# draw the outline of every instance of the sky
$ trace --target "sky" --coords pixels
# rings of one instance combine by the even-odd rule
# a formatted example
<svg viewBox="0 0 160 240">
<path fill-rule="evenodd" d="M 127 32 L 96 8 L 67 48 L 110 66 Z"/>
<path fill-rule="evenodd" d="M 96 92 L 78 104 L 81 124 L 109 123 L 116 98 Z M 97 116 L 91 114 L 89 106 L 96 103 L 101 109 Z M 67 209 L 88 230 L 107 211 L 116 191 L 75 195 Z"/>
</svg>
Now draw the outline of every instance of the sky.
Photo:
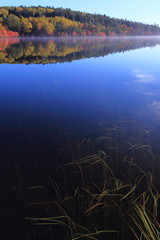
<svg viewBox="0 0 160 240">
<path fill-rule="evenodd" d="M 122 19 L 126 19 L 140 22 L 150 24 L 155 24 L 153 23 L 160 25 L 160 0 L 34 0 L 30 1 L 24 0 L 0 0 L 0 6 L 18 6 L 22 5 L 27 6 L 39 6 L 37 5 L 46 6 L 51 6 L 56 7 L 69 8 L 73 10 L 78 10 L 83 12 L 94 13 L 104 14 L 108 16 Z"/>
</svg>

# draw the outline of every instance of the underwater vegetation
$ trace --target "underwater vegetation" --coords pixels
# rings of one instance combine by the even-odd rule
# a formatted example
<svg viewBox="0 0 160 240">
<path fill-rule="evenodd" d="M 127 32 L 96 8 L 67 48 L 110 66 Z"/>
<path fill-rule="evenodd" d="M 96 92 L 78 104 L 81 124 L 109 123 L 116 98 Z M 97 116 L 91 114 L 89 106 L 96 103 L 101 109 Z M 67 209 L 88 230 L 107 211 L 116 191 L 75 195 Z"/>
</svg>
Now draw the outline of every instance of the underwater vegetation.
<svg viewBox="0 0 160 240">
<path fill-rule="evenodd" d="M 90 137 L 86 137 L 77 145 L 77 149 L 72 149 L 72 159 L 62 164 L 55 163 L 55 173 L 46 176 L 40 185 L 26 185 L 27 181 L 21 179 L 21 184 L 13 187 L 15 193 L 22 203 L 25 210 L 25 220 L 28 225 L 28 239 L 70 239 L 74 240 L 81 239 L 120 239 L 157 240 L 160 238 L 159 219 L 159 200 L 160 196 L 156 173 L 152 167 L 155 163 L 155 157 L 149 144 L 149 134 L 141 133 L 138 137 L 133 139 L 121 126 L 114 124 L 100 123 L 91 133 Z"/>
</svg>

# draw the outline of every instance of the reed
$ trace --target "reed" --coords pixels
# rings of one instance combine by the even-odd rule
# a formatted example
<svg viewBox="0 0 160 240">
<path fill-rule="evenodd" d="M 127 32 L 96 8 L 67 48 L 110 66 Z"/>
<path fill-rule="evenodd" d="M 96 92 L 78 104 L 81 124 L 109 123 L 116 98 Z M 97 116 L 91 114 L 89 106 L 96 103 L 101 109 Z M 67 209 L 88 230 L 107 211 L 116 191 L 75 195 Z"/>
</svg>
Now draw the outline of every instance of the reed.
<svg viewBox="0 0 160 240">
<path fill-rule="evenodd" d="M 52 212 L 59 215 L 52 217 L 46 217 L 40 218 L 30 217 L 26 218 L 31 221 L 34 226 L 45 226 L 58 225 L 62 227 L 64 231 L 64 239 L 70 239 L 74 240 L 79 239 L 104 239 L 108 237 L 112 239 L 110 233 L 114 234 L 113 239 L 134 239 L 159 240 L 159 226 L 157 216 L 158 201 L 160 195 L 153 184 L 151 174 L 147 173 L 140 167 L 131 161 L 124 159 L 124 161 L 128 167 L 139 171 L 140 175 L 136 178 L 134 183 L 130 182 L 125 182 L 117 178 L 107 163 L 106 153 L 100 152 L 99 153 L 85 157 L 84 157 L 78 161 L 73 161 L 65 165 L 73 171 L 78 168 L 79 176 L 78 185 L 75 185 L 74 190 L 70 195 L 62 197 L 63 195 L 59 186 L 49 178 L 49 181 L 56 196 L 55 200 L 46 202 L 46 205 L 50 205 L 48 214 Z M 141 188 L 144 178 L 146 183 L 147 188 L 143 190 Z M 33 204 L 45 205 L 45 202 L 39 202 Z M 36 187 L 32 187 L 31 190 L 40 188 L 40 186 Z M 128 225 L 120 225 L 123 223 L 128 223 Z M 71 176 L 73 181 L 75 176 Z M 54 207 L 54 211 L 50 209 Z M 98 171 L 97 175 L 94 173 Z M 41 189 L 45 189 L 43 186 Z"/>
<path fill-rule="evenodd" d="M 35 230 L 38 226 L 39 231 L 44 228 L 52 229 L 54 237 L 62 239 L 70 239 L 74 240 L 83 239 L 89 239 L 102 240 L 106 239 L 123 240 L 156 240 L 160 239 L 160 231 L 158 207 L 160 198 L 159 192 L 155 186 L 155 180 L 154 175 L 150 166 L 154 158 L 151 147 L 146 140 L 143 143 L 141 135 L 137 140 L 135 138 L 125 139 L 126 134 L 121 127 L 113 124 L 104 123 L 100 122 L 97 128 L 91 132 L 90 141 L 91 146 L 88 145 L 87 137 L 83 138 L 78 145 L 79 154 L 69 162 L 63 164 L 63 172 L 61 165 L 59 171 L 61 175 L 57 182 L 51 174 L 43 186 L 30 186 L 27 191 L 28 197 L 28 213 L 27 219 Z M 35 196 L 41 192 L 41 199 L 35 201 Z M 88 149 L 92 150 L 93 147 L 96 150 L 88 154 Z M 144 138 L 151 136 L 148 133 Z M 50 236 L 46 239 L 53 239 Z M 151 163 L 146 160 L 150 159 Z M 85 152 L 85 144 L 87 149 Z M 101 151 L 97 150 L 101 147 Z M 82 152 L 80 151 L 83 146 Z"/>
</svg>

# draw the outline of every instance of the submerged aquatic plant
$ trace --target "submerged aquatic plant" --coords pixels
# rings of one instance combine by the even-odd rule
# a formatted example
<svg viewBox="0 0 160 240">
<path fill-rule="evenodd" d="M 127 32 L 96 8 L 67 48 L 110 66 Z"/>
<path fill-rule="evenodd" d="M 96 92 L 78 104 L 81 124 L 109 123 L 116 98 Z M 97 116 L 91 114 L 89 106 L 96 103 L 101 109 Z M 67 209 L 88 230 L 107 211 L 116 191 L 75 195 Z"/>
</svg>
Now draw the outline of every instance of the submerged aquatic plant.
<svg viewBox="0 0 160 240">
<path fill-rule="evenodd" d="M 47 209 L 46 213 L 59 214 L 52 217 L 30 217 L 26 219 L 30 220 L 35 226 L 47 226 L 58 225 L 62 227 L 64 231 L 63 239 L 70 239 L 74 240 L 79 239 L 105 239 L 108 235 L 112 240 L 111 233 L 114 235 L 113 239 L 127 239 L 128 236 L 131 239 L 159 240 L 159 225 L 157 219 L 157 209 L 159 197 L 160 196 L 153 184 L 151 174 L 145 172 L 145 171 L 132 161 L 124 160 L 125 164 L 130 168 L 132 165 L 132 170 L 136 169 L 140 173 L 133 183 L 128 181 L 125 182 L 117 178 L 107 162 L 107 155 L 103 152 L 99 152 L 99 153 L 82 158 L 78 161 L 73 161 L 65 165 L 70 170 L 72 181 L 77 180 L 74 174 L 72 175 L 77 168 L 78 171 L 76 177 L 79 178 L 77 182 L 73 182 L 74 190 L 70 195 L 62 197 L 64 195 L 60 187 L 50 179 L 49 179 L 52 189 L 57 197 L 53 200 L 46 202 Z M 141 188 L 141 183 L 143 186 L 144 180 L 146 183 L 146 189 Z M 71 181 L 69 179 L 65 179 L 66 183 Z M 40 203 L 39 204 L 44 205 L 44 203 Z M 36 187 L 32 188 L 36 190 Z"/>
<path fill-rule="evenodd" d="M 145 208 L 146 207 L 141 205 L 135 204 L 134 209 L 135 210 L 135 214 L 130 216 L 133 220 L 134 223 L 139 231 L 139 235 L 140 235 L 138 238 L 138 233 L 135 233 L 135 229 L 134 231 L 133 228 L 131 228 L 133 232 L 137 239 L 155 240 L 159 240 L 160 238 L 160 231 L 159 224 L 155 223 L 154 219 L 151 213 Z"/>
<path fill-rule="evenodd" d="M 154 185 L 154 176 L 147 164 L 144 168 L 143 160 L 148 159 L 154 160 L 151 147 L 148 144 L 132 139 L 124 141 L 124 133 L 121 128 L 114 125 L 107 127 L 107 123 L 99 123 L 99 127 L 90 134 L 97 135 L 91 138 L 90 143 L 93 147 L 102 142 L 103 149 L 100 151 L 94 151 L 90 154 L 87 153 L 88 147 L 87 137 L 83 138 L 78 147 L 79 152 L 83 145 L 83 150 L 86 144 L 87 151 L 82 151 L 77 158 L 73 158 L 70 162 L 65 163 L 56 171 L 61 173 L 61 177 L 55 180 L 53 175 L 48 176 L 47 181 L 41 186 L 32 186 L 27 189 L 28 198 L 28 215 L 26 219 L 31 223 L 34 236 L 41 231 L 44 235 L 43 229 L 47 229 L 47 240 L 52 239 L 69 239 L 76 240 L 80 239 L 111 240 L 156 240 L 160 239 L 159 233 L 160 231 L 158 220 L 158 207 L 160 196 L 159 192 Z M 49 230 L 52 233 L 49 237 Z"/>
</svg>

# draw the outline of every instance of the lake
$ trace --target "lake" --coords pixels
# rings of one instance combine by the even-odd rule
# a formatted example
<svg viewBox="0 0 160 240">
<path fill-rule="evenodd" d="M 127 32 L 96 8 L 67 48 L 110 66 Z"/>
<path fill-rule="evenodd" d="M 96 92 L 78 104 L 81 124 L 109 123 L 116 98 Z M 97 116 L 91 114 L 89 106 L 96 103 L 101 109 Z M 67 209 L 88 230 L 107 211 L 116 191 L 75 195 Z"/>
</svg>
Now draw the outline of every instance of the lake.
<svg viewBox="0 0 160 240">
<path fill-rule="evenodd" d="M 131 214 L 135 220 L 136 208 L 133 202 L 153 210 L 153 199 L 157 196 L 160 185 L 159 173 L 160 167 L 160 144 L 160 37 L 113 37 L 108 38 L 0 38 L 0 71 L 1 75 L 0 84 L 0 133 L 1 189 L 2 217 L 4 224 L 3 238 L 8 239 L 14 234 L 17 239 L 88 239 L 93 236 L 97 239 L 136 239 L 130 228 L 126 229 L 126 225 L 129 221 L 131 227 L 134 221 L 129 218 Z M 155 208 L 156 213 L 155 217 L 160 218 Z M 137 226 L 136 233 L 140 234 Z M 113 211 L 109 210 L 112 205 Z"/>
</svg>

